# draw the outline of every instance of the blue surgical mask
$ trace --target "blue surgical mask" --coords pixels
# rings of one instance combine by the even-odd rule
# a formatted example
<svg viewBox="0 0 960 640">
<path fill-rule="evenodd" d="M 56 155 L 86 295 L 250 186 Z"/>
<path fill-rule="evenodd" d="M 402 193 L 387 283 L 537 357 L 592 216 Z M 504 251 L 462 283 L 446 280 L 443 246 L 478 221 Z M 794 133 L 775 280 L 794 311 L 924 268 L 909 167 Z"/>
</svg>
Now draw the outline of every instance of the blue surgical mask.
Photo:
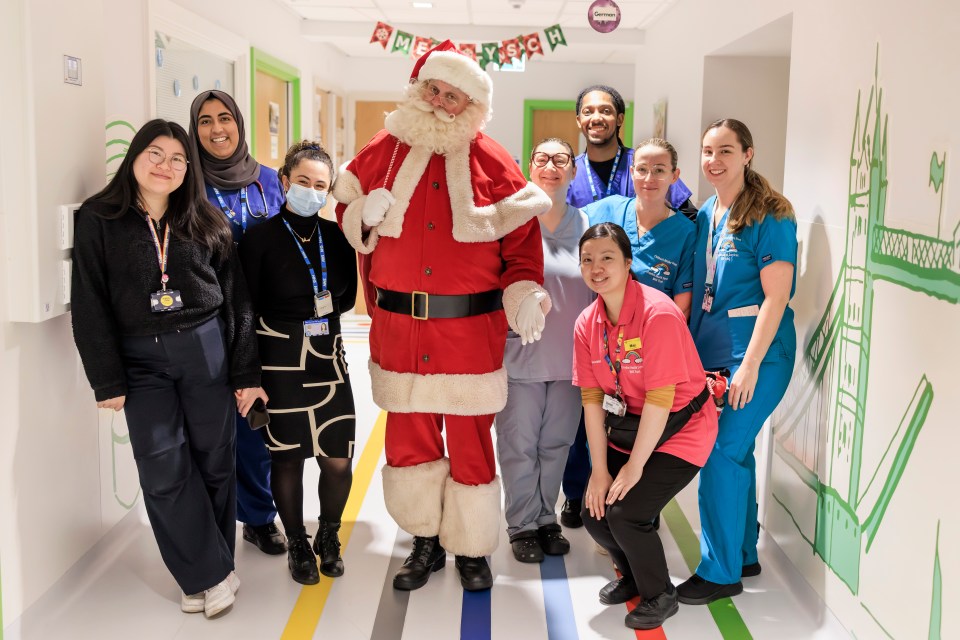
<svg viewBox="0 0 960 640">
<path fill-rule="evenodd" d="M 327 197 L 327 191 L 318 191 L 312 188 L 305 187 L 292 182 L 286 194 L 287 204 L 288 209 L 299 216 L 306 217 L 311 217 L 317 215 L 318 211 L 325 205 Z"/>
</svg>

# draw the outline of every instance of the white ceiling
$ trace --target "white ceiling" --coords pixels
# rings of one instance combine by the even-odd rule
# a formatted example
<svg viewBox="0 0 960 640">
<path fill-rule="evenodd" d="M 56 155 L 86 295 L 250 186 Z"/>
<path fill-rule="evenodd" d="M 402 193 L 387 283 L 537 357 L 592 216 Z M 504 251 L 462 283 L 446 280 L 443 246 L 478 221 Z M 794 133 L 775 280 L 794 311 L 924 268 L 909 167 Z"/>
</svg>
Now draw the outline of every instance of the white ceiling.
<svg viewBox="0 0 960 640">
<path fill-rule="evenodd" d="M 449 38 L 455 42 L 493 42 L 539 32 L 546 56 L 538 56 L 528 64 L 544 62 L 620 63 L 633 64 L 634 49 L 644 42 L 644 30 L 665 12 L 675 0 L 616 0 L 621 12 L 621 22 L 616 30 L 608 34 L 597 33 L 588 24 L 587 15 L 591 0 L 432 0 L 432 9 L 415 9 L 412 0 L 276 0 L 304 19 L 301 34 L 309 40 L 328 43 L 350 57 L 398 56 L 369 41 L 377 22 L 381 21 L 416 36 L 431 37 L 441 40 Z M 559 46 L 551 52 L 542 30 L 556 24 L 561 26 L 568 46 Z"/>
</svg>

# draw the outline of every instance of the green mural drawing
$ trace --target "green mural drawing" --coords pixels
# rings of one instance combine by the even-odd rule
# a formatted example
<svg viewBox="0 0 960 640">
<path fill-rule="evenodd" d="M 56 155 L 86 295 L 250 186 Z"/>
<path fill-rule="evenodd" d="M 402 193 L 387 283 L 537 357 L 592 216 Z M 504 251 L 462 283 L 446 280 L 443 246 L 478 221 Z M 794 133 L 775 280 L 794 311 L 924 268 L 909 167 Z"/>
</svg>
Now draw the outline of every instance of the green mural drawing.
<svg viewBox="0 0 960 640">
<path fill-rule="evenodd" d="M 858 94 L 850 162 L 845 255 L 825 312 L 805 348 L 791 387 L 772 420 L 776 453 L 816 495 L 816 522 L 812 531 L 799 522 L 790 504 L 773 490 L 773 499 L 784 508 L 805 540 L 855 596 L 859 590 L 861 556 L 868 553 L 923 427 L 934 398 L 933 387 L 925 374 L 913 382 L 914 391 L 875 469 L 863 469 L 864 430 L 870 361 L 875 282 L 883 281 L 954 304 L 960 300 L 960 253 L 956 228 L 949 240 L 886 226 L 888 118 L 883 109 L 883 92 L 879 84 L 879 48 L 873 84 L 864 104 L 862 92 Z M 929 183 L 941 197 L 938 219 L 942 219 L 943 189 L 946 172 L 946 154 L 932 154 Z M 889 420 L 884 416 L 870 417 L 874 425 Z M 935 608 L 939 619 L 938 588 L 935 583 Z"/>
<path fill-rule="evenodd" d="M 106 149 L 107 155 L 106 159 L 107 171 L 106 178 L 108 182 L 116 173 L 116 169 L 126 154 L 133 136 L 137 130 L 129 122 L 122 120 L 116 120 L 107 123 L 105 129 L 107 134 Z"/>
<path fill-rule="evenodd" d="M 124 435 L 117 432 L 115 425 L 116 421 L 116 413 L 112 413 L 110 420 L 111 445 L 112 480 L 113 493 L 116 500 L 123 508 L 130 510 L 136 503 L 140 494 L 140 488 L 138 483 L 136 492 L 132 498 L 128 500 L 124 500 L 121 496 L 117 476 L 117 449 L 118 445 L 125 446 L 130 446 L 130 440 L 129 434 Z"/>
<path fill-rule="evenodd" d="M 934 560 L 933 575 L 932 600 L 931 607 L 928 640 L 941 640 L 942 603 L 942 578 L 939 551 L 939 542 L 940 524 L 938 521 Z"/>
</svg>

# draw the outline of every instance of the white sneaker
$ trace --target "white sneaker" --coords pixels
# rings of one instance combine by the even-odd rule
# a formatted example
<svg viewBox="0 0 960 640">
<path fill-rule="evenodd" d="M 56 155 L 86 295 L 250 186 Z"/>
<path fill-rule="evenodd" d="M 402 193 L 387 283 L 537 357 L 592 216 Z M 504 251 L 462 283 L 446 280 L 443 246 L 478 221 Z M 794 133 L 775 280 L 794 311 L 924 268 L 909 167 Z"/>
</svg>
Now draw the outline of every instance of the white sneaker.
<svg viewBox="0 0 960 640">
<path fill-rule="evenodd" d="M 204 591 L 199 593 L 190 595 L 182 592 L 181 599 L 181 610 L 186 613 L 194 613 L 203 612 L 205 607 L 205 595 Z"/>
<path fill-rule="evenodd" d="M 240 585 L 240 580 L 235 571 L 231 571 L 228 575 L 226 579 L 227 584 L 230 586 L 231 591 L 235 594 L 238 592 Z"/>
<path fill-rule="evenodd" d="M 223 612 L 233 605 L 235 600 L 235 596 L 228 582 L 228 579 L 226 579 L 204 592 L 204 613 L 207 618 L 211 618 Z"/>
</svg>

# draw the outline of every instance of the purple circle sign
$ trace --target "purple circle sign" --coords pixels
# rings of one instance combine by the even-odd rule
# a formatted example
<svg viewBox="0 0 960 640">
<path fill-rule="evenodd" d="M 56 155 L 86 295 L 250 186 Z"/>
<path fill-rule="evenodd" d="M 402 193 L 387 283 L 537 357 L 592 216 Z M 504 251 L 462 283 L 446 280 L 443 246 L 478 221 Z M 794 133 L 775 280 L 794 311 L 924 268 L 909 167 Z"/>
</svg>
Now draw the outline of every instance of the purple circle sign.
<svg viewBox="0 0 960 640">
<path fill-rule="evenodd" d="M 588 21 L 591 27 L 595 30 L 602 33 L 609 33 L 615 30 L 618 26 L 621 20 L 621 11 L 617 4 L 612 0 L 595 0 L 590 6 L 588 10 Z"/>
</svg>

